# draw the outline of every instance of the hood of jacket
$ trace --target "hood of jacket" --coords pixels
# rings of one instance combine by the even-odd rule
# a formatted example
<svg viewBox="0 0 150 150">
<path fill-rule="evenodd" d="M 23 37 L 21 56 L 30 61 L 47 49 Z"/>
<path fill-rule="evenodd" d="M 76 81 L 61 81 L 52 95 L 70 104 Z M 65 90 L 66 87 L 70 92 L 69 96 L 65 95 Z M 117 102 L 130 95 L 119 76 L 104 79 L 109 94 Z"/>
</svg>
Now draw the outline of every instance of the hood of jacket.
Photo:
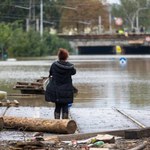
<svg viewBox="0 0 150 150">
<path fill-rule="evenodd" d="M 74 65 L 69 62 L 63 61 L 55 61 L 54 64 L 55 64 L 55 68 L 58 72 L 62 73 L 70 70 L 74 68 Z"/>
<path fill-rule="evenodd" d="M 74 65 L 69 62 L 63 61 L 56 61 L 54 62 L 57 67 L 65 69 L 70 69 L 74 68 Z"/>
</svg>

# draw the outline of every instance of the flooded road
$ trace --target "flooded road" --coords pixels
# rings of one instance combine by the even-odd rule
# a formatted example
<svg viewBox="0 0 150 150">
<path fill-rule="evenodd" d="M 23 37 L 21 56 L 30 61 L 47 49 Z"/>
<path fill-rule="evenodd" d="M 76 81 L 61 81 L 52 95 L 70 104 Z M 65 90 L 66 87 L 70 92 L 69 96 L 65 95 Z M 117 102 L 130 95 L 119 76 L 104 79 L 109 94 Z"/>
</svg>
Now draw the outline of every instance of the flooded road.
<svg viewBox="0 0 150 150">
<path fill-rule="evenodd" d="M 150 56 L 145 55 L 145 56 L 96 56 L 70 56 L 70 61 L 75 64 L 77 70 L 77 74 L 73 77 L 73 81 L 74 85 L 78 88 L 79 92 L 77 96 L 74 101 L 73 107 L 107 108 L 116 107 L 126 109 L 135 109 L 150 110 Z M 51 58 L 43 60 L 23 61 L 0 61 L 0 91 L 7 91 L 8 95 L 14 94 L 18 94 L 21 92 L 18 90 L 13 90 L 13 86 L 15 85 L 17 81 L 23 81 L 30 82 L 34 81 L 39 78 L 44 76 L 48 76 L 49 67 L 55 58 Z M 29 95 L 31 96 L 26 96 L 18 97 L 8 96 L 9 99 L 17 99 L 20 103 L 21 106 L 53 106 L 53 104 L 45 102 L 44 99 L 44 95 Z M 126 62 L 122 62 L 118 59 L 124 57 L 128 60 Z"/>
</svg>

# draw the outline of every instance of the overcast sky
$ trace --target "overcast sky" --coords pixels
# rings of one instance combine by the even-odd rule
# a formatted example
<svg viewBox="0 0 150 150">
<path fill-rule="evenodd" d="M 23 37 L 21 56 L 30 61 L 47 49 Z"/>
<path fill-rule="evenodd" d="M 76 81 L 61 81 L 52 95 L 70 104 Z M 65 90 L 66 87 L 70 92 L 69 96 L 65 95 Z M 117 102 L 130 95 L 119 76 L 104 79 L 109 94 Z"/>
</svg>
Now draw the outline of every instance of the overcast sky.
<svg viewBox="0 0 150 150">
<path fill-rule="evenodd" d="M 107 0 L 108 2 L 113 3 L 119 3 L 119 0 Z"/>
</svg>

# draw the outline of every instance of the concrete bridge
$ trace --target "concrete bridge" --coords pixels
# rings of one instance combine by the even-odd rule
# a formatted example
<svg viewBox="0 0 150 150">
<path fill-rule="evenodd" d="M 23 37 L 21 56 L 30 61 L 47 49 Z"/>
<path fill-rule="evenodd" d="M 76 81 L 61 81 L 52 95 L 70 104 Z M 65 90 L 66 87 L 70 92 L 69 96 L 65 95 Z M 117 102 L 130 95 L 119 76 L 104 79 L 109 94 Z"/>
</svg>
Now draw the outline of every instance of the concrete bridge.
<svg viewBox="0 0 150 150">
<path fill-rule="evenodd" d="M 128 34 L 126 37 L 123 33 L 122 35 L 118 34 L 103 34 L 99 35 L 60 35 L 58 36 L 68 40 L 72 46 L 76 51 L 76 53 L 81 54 L 116 54 L 115 48 L 118 44 L 123 49 L 123 53 L 126 54 L 150 54 L 150 34 Z"/>
</svg>

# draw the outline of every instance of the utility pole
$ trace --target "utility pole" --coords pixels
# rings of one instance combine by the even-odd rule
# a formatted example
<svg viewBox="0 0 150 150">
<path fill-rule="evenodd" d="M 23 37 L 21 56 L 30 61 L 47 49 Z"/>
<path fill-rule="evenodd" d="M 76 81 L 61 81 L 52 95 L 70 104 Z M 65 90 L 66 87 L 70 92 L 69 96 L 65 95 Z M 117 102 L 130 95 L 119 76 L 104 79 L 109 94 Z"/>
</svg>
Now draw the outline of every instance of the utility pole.
<svg viewBox="0 0 150 150">
<path fill-rule="evenodd" d="M 41 2 L 40 5 L 40 33 L 42 37 L 43 35 L 43 0 L 39 1 Z"/>
</svg>

